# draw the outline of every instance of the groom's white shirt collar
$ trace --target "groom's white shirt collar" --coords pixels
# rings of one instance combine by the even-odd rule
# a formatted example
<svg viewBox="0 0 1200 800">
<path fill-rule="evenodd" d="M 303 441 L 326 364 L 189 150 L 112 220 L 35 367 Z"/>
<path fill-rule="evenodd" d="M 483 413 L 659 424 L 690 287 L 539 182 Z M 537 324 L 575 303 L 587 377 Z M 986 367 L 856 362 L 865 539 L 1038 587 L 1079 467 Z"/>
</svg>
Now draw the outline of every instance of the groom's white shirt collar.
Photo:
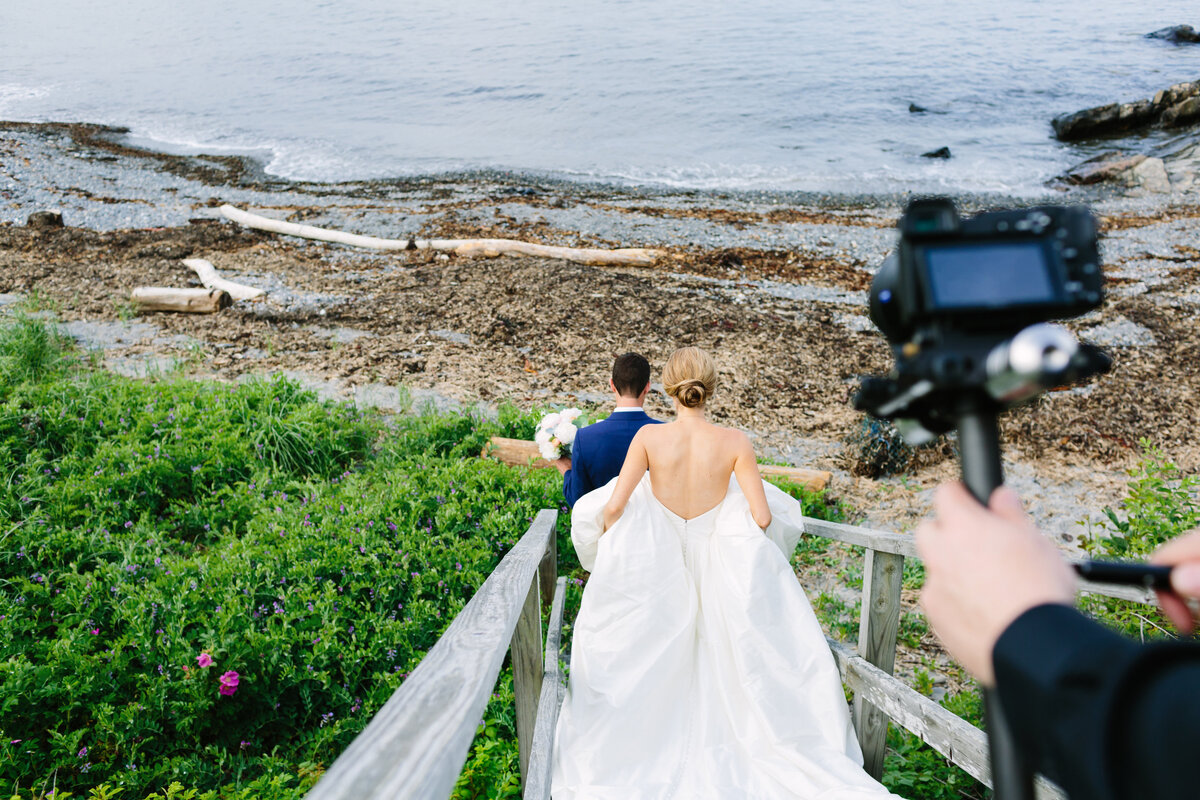
<svg viewBox="0 0 1200 800">
<path fill-rule="evenodd" d="M 641 406 L 635 407 L 615 407 L 613 410 L 614 413 L 623 412 L 643 412 L 643 408 Z"/>
</svg>

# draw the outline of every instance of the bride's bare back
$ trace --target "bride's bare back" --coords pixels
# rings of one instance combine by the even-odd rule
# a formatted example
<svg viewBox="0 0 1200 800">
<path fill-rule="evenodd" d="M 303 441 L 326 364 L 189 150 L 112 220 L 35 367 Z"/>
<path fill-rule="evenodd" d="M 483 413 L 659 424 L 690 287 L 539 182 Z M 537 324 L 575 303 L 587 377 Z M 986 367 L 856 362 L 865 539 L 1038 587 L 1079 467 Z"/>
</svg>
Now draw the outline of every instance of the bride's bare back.
<svg viewBox="0 0 1200 800">
<path fill-rule="evenodd" d="M 650 474 L 653 493 L 662 505 L 680 517 L 692 519 L 714 509 L 727 494 L 730 474 L 734 474 L 749 504 L 756 523 L 764 529 L 771 519 L 752 446 L 743 432 L 715 425 L 704 419 L 703 410 L 681 409 L 679 417 L 669 424 L 643 426 L 634 437 L 610 501 L 605 510 L 605 529 L 619 518 L 631 494 L 648 468 Z"/>
</svg>

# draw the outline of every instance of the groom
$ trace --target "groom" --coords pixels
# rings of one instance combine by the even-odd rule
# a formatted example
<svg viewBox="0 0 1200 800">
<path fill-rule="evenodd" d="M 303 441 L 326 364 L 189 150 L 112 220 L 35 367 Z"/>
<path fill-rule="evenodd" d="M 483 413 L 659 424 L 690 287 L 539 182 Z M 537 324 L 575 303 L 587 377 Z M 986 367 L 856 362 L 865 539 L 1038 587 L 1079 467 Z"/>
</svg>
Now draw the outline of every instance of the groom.
<svg viewBox="0 0 1200 800">
<path fill-rule="evenodd" d="M 650 365 L 644 357 L 635 353 L 626 353 L 616 358 L 609 384 L 615 396 L 615 410 L 608 418 L 580 429 L 573 443 L 571 455 L 557 460 L 555 464 L 564 477 L 563 492 L 568 503 L 572 508 L 581 496 L 606 483 L 618 475 L 633 437 L 642 426 L 660 422 L 649 417 L 642 409 L 643 402 L 650 389 Z"/>
</svg>

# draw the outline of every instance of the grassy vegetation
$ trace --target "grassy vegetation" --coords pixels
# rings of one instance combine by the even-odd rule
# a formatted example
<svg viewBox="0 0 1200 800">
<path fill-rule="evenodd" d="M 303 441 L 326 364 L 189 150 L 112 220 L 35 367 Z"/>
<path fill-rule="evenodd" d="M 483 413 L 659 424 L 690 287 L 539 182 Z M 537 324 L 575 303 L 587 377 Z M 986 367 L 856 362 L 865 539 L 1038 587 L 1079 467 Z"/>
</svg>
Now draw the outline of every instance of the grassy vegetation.
<svg viewBox="0 0 1200 800">
<path fill-rule="evenodd" d="M 237 386 L 190 382 L 174 375 L 138 382 L 94 370 L 42 322 L 22 317 L 0 328 L 0 563 L 0 785 L 5 797 L 292 798 L 301 796 L 398 686 L 540 510 L 563 503 L 557 473 L 508 467 L 475 457 L 492 434 L 531 439 L 539 413 L 503 408 L 494 422 L 473 414 L 410 414 L 389 418 L 322 401 L 287 380 L 260 380 Z M 511 682 L 507 669 L 500 679 L 456 791 L 456 798 L 519 796 Z M 577 571 L 565 516 L 557 530 L 561 572 Z M 839 515 L 820 495 L 787 485 L 812 514 Z M 577 576 L 570 605 L 580 597 Z"/>
<path fill-rule="evenodd" d="M 120 792 L 123 799 L 152 797 L 179 782 L 179 796 L 289 798 L 301 795 L 402 681 L 540 509 L 562 504 L 556 473 L 510 468 L 475 457 L 489 435 L 530 436 L 534 418 L 507 408 L 496 423 L 471 415 L 408 415 L 389 420 L 342 405 L 324 403 L 285 380 L 259 381 L 236 387 L 166 379 L 141 383 L 85 368 L 42 323 L 24 319 L 0 329 L 0 647 L 0 787 L 19 797 Z M 512 785 L 511 704 L 502 682 L 472 760 L 462 796 L 477 796 L 471 784 Z M 564 572 L 575 568 L 565 520 L 558 529 Z"/>
<path fill-rule="evenodd" d="M 174 376 L 139 382 L 93 370 L 40 321 L 20 319 L 0 327 L 0 794 L 5 798 L 83 797 L 135 799 L 299 798 L 398 686 L 540 510 L 563 503 L 557 473 L 508 467 L 474 457 L 492 434 L 531 439 L 539 413 L 503 407 L 494 421 L 475 414 L 407 414 L 390 418 L 317 399 L 287 380 L 265 380 L 234 386 L 190 382 Z M 1200 520 L 1196 481 L 1149 447 L 1120 512 L 1109 512 L 1111 535 L 1088 544 L 1095 553 L 1140 556 Z M 454 796 L 460 798 L 516 798 L 519 794 L 511 681 L 506 669 L 495 690 Z M 908 798 L 983 797 L 983 787 L 893 725 L 884 783 Z M 861 587 L 861 552 L 805 536 L 794 560 L 832 572 L 851 589 Z M 835 636 L 855 638 L 859 608 L 829 593 L 817 600 L 818 613 Z M 1092 599 L 1091 611 L 1135 636 L 1147 629 L 1148 608 Z M 848 510 L 823 495 L 783 482 L 811 516 L 843 521 Z M 561 573 L 578 575 L 565 515 L 557 531 Z M 946 707 L 978 724 L 978 696 L 969 691 L 943 700 Z M 907 615 L 900 634 L 915 645 L 925 631 L 919 615 Z M 916 562 L 905 566 L 904 587 L 918 589 L 924 575 Z M 932 693 L 932 678 L 926 672 L 917 689 Z"/>
</svg>

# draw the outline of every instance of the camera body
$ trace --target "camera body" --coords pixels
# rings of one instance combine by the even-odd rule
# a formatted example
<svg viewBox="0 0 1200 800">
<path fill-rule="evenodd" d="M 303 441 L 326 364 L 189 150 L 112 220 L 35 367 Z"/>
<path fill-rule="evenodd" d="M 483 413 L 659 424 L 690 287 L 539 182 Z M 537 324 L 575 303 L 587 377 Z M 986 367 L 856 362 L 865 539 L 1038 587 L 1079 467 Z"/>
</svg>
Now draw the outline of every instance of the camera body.
<svg viewBox="0 0 1200 800">
<path fill-rule="evenodd" d="M 892 343 L 910 341 L 924 329 L 933 327 L 970 333 L 1013 333 L 1031 324 L 1080 315 L 1098 306 L 1103 297 L 1095 219 L 1085 208 L 1052 206 L 989 212 L 962 220 L 952 202 L 939 197 L 910 202 L 899 224 L 901 237 L 895 256 L 886 261 L 874 280 L 870 294 L 870 318 Z"/>
<path fill-rule="evenodd" d="M 893 347 L 897 365 L 887 378 L 864 378 L 853 402 L 856 408 L 896 422 L 898 428 L 913 445 L 953 428 L 965 405 L 997 413 L 1028 400 L 1042 392 L 1107 370 L 1111 360 L 1096 347 L 1079 344 L 1066 329 L 1046 323 L 1083 314 L 1099 306 L 1104 297 L 1095 219 L 1086 208 L 1053 206 L 987 212 L 963 219 L 948 198 L 912 200 L 901 219 L 899 244 L 878 271 L 870 289 L 870 317 Z"/>
</svg>

